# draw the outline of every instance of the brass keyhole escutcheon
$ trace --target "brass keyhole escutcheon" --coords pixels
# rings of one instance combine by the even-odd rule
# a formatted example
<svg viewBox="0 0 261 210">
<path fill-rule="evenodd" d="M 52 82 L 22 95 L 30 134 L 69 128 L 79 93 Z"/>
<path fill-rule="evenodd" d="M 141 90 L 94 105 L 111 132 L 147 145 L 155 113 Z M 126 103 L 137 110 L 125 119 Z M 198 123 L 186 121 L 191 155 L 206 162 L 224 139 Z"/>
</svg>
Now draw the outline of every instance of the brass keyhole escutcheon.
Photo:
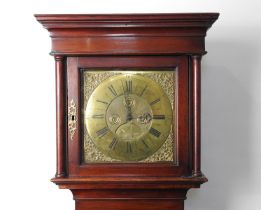
<svg viewBox="0 0 261 210">
<path fill-rule="evenodd" d="M 68 129 L 70 136 L 70 137 L 72 141 L 77 128 L 77 116 L 76 118 L 77 111 L 75 101 L 74 103 L 73 98 L 70 102 L 69 106 L 68 107 Z"/>
</svg>

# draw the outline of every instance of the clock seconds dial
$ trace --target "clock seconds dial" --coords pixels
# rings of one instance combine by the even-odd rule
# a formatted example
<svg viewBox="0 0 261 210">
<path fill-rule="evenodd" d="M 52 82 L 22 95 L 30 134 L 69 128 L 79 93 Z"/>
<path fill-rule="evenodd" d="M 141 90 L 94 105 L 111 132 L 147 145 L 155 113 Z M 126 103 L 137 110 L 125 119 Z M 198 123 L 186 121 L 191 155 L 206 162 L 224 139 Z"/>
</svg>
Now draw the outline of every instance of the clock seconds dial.
<svg viewBox="0 0 261 210">
<path fill-rule="evenodd" d="M 144 159 L 156 152 L 160 148 L 167 138 L 171 129 L 172 115 L 172 109 L 168 98 L 161 87 L 154 81 L 141 75 L 131 74 L 113 76 L 101 83 L 93 92 L 89 98 L 85 112 L 85 125 L 89 135 L 96 146 L 101 152 L 110 157 L 116 159 L 123 161 L 136 161 Z"/>
</svg>

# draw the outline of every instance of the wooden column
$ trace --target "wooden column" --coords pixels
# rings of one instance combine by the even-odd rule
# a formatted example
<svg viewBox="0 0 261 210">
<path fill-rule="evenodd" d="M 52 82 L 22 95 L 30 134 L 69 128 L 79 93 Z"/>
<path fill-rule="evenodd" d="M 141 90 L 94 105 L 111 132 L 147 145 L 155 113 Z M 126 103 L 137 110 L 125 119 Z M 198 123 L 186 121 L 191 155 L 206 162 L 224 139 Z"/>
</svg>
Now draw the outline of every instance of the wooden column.
<svg viewBox="0 0 261 210">
<path fill-rule="evenodd" d="M 201 55 L 192 55 L 191 58 L 192 63 L 191 67 L 191 71 L 192 75 L 191 74 L 192 84 L 192 130 L 193 152 L 193 162 L 192 175 L 195 176 L 202 176 L 201 167 L 201 119 L 200 121 L 201 115 L 201 108 L 200 110 L 201 102 Z"/>
<path fill-rule="evenodd" d="M 65 106 L 66 108 L 65 89 L 65 69 L 63 65 L 64 61 L 64 57 L 62 56 L 56 55 L 55 58 L 55 66 L 56 88 L 56 146 L 57 150 L 56 152 L 57 158 L 56 173 L 55 177 L 58 178 L 65 177 L 66 174 L 65 169 L 65 156 L 66 130 L 66 120 L 64 119 L 66 115 Z"/>
</svg>

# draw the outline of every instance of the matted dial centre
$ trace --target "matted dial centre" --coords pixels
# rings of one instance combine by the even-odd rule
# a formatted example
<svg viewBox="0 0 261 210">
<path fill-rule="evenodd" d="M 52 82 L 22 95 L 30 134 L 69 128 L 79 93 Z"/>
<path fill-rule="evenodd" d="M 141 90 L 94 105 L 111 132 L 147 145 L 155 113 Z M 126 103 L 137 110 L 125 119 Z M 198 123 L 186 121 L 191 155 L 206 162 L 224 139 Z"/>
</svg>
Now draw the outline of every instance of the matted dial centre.
<svg viewBox="0 0 261 210">
<path fill-rule="evenodd" d="M 106 121 L 109 128 L 113 133 L 115 133 L 118 138 L 122 140 L 129 141 L 136 140 L 142 138 L 149 130 L 152 124 L 151 120 L 148 120 L 149 116 L 151 117 L 153 115 L 152 110 L 148 102 L 143 98 L 135 94 L 127 94 L 129 95 L 124 94 L 117 97 L 110 103 L 106 112 Z"/>
</svg>

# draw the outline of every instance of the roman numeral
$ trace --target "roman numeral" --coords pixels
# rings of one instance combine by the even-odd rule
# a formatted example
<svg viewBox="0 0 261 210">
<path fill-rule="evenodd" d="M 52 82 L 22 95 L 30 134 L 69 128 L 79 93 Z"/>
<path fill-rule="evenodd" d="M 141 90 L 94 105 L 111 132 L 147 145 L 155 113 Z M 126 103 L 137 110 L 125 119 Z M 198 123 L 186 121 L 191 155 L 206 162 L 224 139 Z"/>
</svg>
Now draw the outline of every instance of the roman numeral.
<svg viewBox="0 0 261 210">
<path fill-rule="evenodd" d="M 159 98 L 155 100 L 150 103 L 151 106 L 159 102 L 160 100 L 160 98 Z"/>
<path fill-rule="evenodd" d="M 127 144 L 127 153 L 132 153 L 132 147 L 130 142 L 126 142 Z"/>
<path fill-rule="evenodd" d="M 150 147 L 146 144 L 145 140 L 141 139 L 143 140 L 141 140 L 145 147 L 148 148 Z"/>
<path fill-rule="evenodd" d="M 165 119 L 165 115 L 153 115 L 153 119 L 160 120 L 164 120 Z"/>
<path fill-rule="evenodd" d="M 114 96 L 117 96 L 117 93 L 113 86 L 114 85 L 110 85 L 108 88 Z"/>
<path fill-rule="evenodd" d="M 126 92 L 131 93 L 132 91 L 132 80 L 127 80 L 129 81 L 125 81 L 126 88 Z"/>
<path fill-rule="evenodd" d="M 117 145 L 118 141 L 116 138 L 113 138 L 113 139 L 109 146 L 110 149 L 114 150 L 116 145 Z"/>
<path fill-rule="evenodd" d="M 96 133 L 98 137 L 102 137 L 109 131 L 108 127 L 105 127 L 101 129 L 96 132 Z"/>
<path fill-rule="evenodd" d="M 140 95 L 141 97 L 147 88 L 147 86 L 145 86 L 141 92 Z"/>
<path fill-rule="evenodd" d="M 160 132 L 152 127 L 151 127 L 149 131 L 149 133 L 155 136 L 155 137 L 159 137 L 161 134 L 161 132 Z"/>
<path fill-rule="evenodd" d="M 103 119 L 104 118 L 104 114 L 95 114 L 91 116 L 93 117 L 91 118 L 99 119 Z"/>
<path fill-rule="evenodd" d="M 105 101 L 97 100 L 96 99 L 97 102 L 102 103 L 106 105 L 110 104 L 109 103 Z"/>
</svg>

